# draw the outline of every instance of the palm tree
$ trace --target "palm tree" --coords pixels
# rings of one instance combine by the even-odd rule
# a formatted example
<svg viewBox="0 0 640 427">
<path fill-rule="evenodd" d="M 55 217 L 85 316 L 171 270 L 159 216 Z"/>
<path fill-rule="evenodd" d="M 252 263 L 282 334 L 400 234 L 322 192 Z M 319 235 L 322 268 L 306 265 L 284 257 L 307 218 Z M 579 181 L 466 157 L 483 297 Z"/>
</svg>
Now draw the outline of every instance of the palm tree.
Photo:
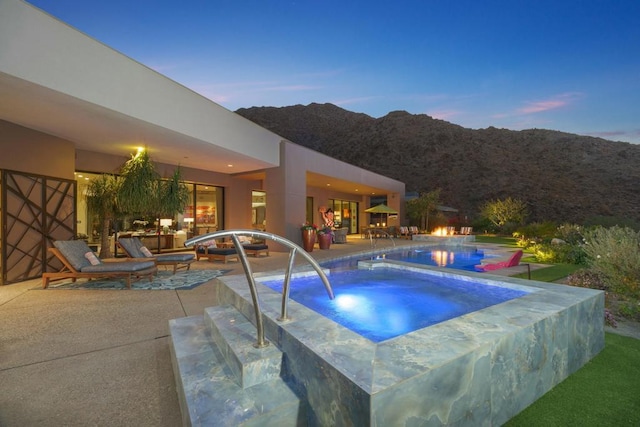
<svg viewBox="0 0 640 427">
<path fill-rule="evenodd" d="M 175 169 L 171 178 L 165 180 L 157 173 L 149 155 L 146 151 L 140 151 L 123 165 L 121 175 L 121 183 L 118 193 L 118 205 L 121 211 L 128 214 L 146 216 L 154 218 L 172 217 L 176 214 L 184 212 L 184 207 L 188 204 L 190 195 L 188 189 L 181 181 L 181 172 L 179 167 Z M 160 251 L 160 227 L 158 223 L 158 251 Z"/>
<path fill-rule="evenodd" d="M 112 258 L 109 242 L 109 234 L 110 224 L 115 218 L 117 214 L 117 197 L 119 186 L 119 181 L 117 177 L 109 174 L 104 174 L 90 181 L 87 187 L 86 202 L 89 210 L 96 213 L 101 226 L 100 235 L 100 245 L 101 247 L 99 255 L 102 258 Z"/>
</svg>

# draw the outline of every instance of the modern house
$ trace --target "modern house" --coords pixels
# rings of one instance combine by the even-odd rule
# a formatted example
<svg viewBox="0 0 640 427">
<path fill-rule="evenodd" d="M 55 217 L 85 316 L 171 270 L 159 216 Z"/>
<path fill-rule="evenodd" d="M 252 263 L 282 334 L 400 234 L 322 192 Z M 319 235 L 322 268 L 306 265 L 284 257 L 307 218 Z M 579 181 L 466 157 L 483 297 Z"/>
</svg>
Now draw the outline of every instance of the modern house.
<svg viewBox="0 0 640 427">
<path fill-rule="evenodd" d="M 300 224 L 308 220 L 318 221 L 318 208 L 325 205 L 334 209 L 337 221 L 354 233 L 368 223 L 369 197 L 386 196 L 387 204 L 400 213 L 388 225 L 396 225 L 403 216 L 405 184 L 345 163 L 297 145 L 249 121 L 138 62 L 93 39 L 22 0 L 0 0 L 0 284 L 7 284 L 39 276 L 52 266 L 46 250 L 57 239 L 69 239 L 79 234 L 95 235 L 91 214 L 84 204 L 83 191 L 86 181 L 97 174 L 118 172 L 120 166 L 140 147 L 147 149 L 162 175 L 168 178 L 178 164 L 192 195 L 192 203 L 183 214 L 170 219 L 171 228 L 187 235 L 196 235 L 220 229 L 263 229 L 300 243 Z M 138 224 L 157 220 L 140 217 Z M 169 241 L 165 248 L 175 245 Z"/>
</svg>

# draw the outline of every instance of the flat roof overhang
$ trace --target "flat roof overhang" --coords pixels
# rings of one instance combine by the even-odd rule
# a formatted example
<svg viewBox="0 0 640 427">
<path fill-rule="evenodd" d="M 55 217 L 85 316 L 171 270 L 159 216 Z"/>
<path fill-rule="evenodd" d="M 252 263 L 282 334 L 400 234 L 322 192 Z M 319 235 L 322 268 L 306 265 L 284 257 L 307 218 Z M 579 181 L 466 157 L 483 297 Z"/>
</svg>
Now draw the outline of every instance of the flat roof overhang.
<svg viewBox="0 0 640 427">
<path fill-rule="evenodd" d="M 307 172 L 306 177 L 308 186 L 329 189 L 333 191 L 363 196 L 387 195 L 391 190 L 373 186 L 364 183 L 360 183 L 312 172 Z"/>
<path fill-rule="evenodd" d="M 224 173 L 239 173 L 279 166 L 279 146 L 282 138 L 95 40 L 23 1 L 0 2 L 0 119 L 71 141 L 77 149 L 128 157 L 138 146 L 146 147 L 157 162 L 165 163 Z"/>
<path fill-rule="evenodd" d="M 391 190 L 380 187 L 377 187 L 349 180 L 307 171 L 306 174 L 306 185 L 310 187 L 329 189 L 332 191 L 361 196 L 387 195 Z M 235 177 L 247 180 L 264 180 L 266 176 L 265 171 L 258 171 L 254 172 L 234 175 Z"/>
</svg>

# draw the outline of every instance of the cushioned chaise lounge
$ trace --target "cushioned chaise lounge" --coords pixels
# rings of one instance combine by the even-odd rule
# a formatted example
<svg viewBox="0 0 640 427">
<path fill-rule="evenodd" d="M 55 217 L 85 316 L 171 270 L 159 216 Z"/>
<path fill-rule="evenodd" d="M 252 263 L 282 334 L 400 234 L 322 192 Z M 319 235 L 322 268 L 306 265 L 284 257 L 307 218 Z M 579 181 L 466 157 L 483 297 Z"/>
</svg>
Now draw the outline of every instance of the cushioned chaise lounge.
<svg viewBox="0 0 640 427">
<path fill-rule="evenodd" d="M 519 250 L 514 253 L 511 256 L 508 260 L 494 263 L 478 265 L 475 266 L 476 270 L 485 272 L 498 270 L 508 268 L 516 267 L 522 265 L 527 267 L 528 274 L 528 278 L 531 279 L 530 268 L 530 264 L 520 264 L 520 261 L 523 255 L 523 250 Z"/>
<path fill-rule="evenodd" d="M 224 248 L 214 246 L 216 245 L 196 244 L 195 247 L 195 252 L 197 260 L 201 260 L 199 259 L 205 257 L 210 261 L 221 261 L 226 264 L 229 260 L 239 260 L 237 252 L 234 247 Z"/>
<path fill-rule="evenodd" d="M 164 254 L 154 255 L 146 248 L 138 237 L 131 237 L 129 238 L 119 238 L 117 242 L 118 246 L 123 250 L 127 257 L 134 259 L 147 260 L 153 260 L 158 265 L 172 266 L 174 275 L 178 269 L 190 270 L 190 264 L 195 261 L 194 255 L 190 253 L 184 253 Z"/>
<path fill-rule="evenodd" d="M 225 246 L 220 248 L 214 238 L 214 240 L 204 242 L 195 245 L 195 252 L 197 260 L 201 258 L 205 257 L 210 261 L 221 261 L 226 263 L 230 260 L 239 260 L 237 251 L 234 246 L 228 246 L 233 244 L 227 241 Z M 269 249 L 267 245 L 263 243 L 254 243 L 250 237 L 240 235 L 238 238 L 247 256 L 251 256 L 258 257 L 262 255 L 269 256 Z"/>
<path fill-rule="evenodd" d="M 253 243 L 249 244 L 244 244 L 242 245 L 245 251 L 245 253 L 249 256 L 259 257 L 260 255 L 269 256 L 269 249 L 267 245 L 263 243 Z"/>
<path fill-rule="evenodd" d="M 95 256 L 95 254 L 84 241 L 78 240 L 69 241 L 54 241 L 54 247 L 48 250 L 62 262 L 63 266 L 60 271 L 43 273 L 43 288 L 47 288 L 51 281 L 66 279 L 71 279 L 75 282 L 77 278 L 95 279 L 100 278 L 125 278 L 127 288 L 131 288 L 131 282 L 146 277 L 151 281 L 157 270 L 156 264 L 152 260 L 104 262 Z"/>
</svg>

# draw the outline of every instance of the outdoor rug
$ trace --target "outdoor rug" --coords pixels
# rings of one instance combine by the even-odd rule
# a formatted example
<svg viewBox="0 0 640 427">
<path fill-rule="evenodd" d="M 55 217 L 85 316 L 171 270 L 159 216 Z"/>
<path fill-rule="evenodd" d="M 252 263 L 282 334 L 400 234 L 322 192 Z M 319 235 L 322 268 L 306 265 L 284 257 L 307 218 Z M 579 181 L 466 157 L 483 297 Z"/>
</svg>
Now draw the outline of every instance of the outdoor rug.
<svg viewBox="0 0 640 427">
<path fill-rule="evenodd" d="M 182 271 L 178 272 L 174 275 L 171 271 L 165 271 L 159 270 L 157 274 L 151 282 L 146 278 L 132 283 L 131 290 L 185 290 L 192 289 L 217 277 L 221 276 L 232 270 L 196 270 Z M 127 289 L 125 279 L 109 279 L 91 280 L 79 279 L 75 282 L 68 280 L 58 282 L 54 282 L 49 285 L 48 289 L 108 289 L 112 290 Z"/>
</svg>

